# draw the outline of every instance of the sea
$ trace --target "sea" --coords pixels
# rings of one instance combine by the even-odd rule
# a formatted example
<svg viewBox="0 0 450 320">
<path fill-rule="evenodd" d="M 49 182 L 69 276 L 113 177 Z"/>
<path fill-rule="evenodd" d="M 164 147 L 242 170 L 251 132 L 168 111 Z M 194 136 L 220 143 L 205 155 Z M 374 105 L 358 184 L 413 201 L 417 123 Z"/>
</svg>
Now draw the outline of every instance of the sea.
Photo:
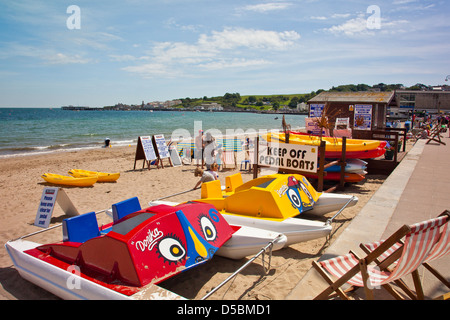
<svg viewBox="0 0 450 320">
<path fill-rule="evenodd" d="M 235 112 L 152 111 L 81 110 L 83 111 L 64 110 L 60 108 L 0 108 L 0 158 L 66 151 L 100 148 L 105 146 L 105 140 L 109 138 L 111 147 L 136 145 L 139 137 L 163 134 L 167 141 L 193 138 L 197 135 L 199 130 L 210 132 L 213 136 L 243 134 L 281 129 L 283 115 L 279 114 Z M 301 128 L 305 126 L 306 115 L 292 114 L 285 114 L 285 122 L 293 128 Z"/>
</svg>

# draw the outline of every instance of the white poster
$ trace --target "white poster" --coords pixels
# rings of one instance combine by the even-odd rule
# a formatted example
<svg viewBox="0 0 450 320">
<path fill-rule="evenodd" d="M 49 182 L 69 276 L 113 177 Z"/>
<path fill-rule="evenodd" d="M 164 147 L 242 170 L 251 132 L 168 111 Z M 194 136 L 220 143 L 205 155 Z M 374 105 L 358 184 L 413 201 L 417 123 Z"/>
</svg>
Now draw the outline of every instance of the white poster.
<svg viewBox="0 0 450 320">
<path fill-rule="evenodd" d="M 258 165 L 264 166 L 277 167 L 283 169 L 295 170 L 312 173 L 317 173 L 318 169 L 318 146 L 314 146 L 294 144 L 274 143 L 260 142 L 258 154 Z"/>
</svg>

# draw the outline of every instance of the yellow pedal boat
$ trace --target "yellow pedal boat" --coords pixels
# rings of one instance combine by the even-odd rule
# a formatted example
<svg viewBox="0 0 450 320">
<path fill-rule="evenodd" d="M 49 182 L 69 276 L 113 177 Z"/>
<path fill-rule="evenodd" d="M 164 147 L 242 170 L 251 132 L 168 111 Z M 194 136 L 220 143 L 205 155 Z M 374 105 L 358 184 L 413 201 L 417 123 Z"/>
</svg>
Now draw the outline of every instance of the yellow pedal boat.
<svg viewBox="0 0 450 320">
<path fill-rule="evenodd" d="M 232 215 L 236 215 L 273 220 L 283 220 L 297 216 L 301 213 L 313 209 L 314 204 L 318 200 L 322 193 L 317 192 L 314 188 L 304 176 L 296 174 L 289 175 L 279 174 L 270 175 L 257 178 L 242 184 L 242 178 L 239 174 L 227 177 L 225 192 L 222 192 L 219 180 L 203 183 L 201 191 L 201 198 L 194 201 L 204 202 L 212 204 L 221 212 Z"/>
<path fill-rule="evenodd" d="M 59 175 L 59 174 L 46 173 L 41 176 L 46 182 L 59 185 L 74 186 L 83 187 L 87 187 L 91 186 L 97 182 L 98 177 L 96 176 L 85 177 L 81 178 L 77 178 L 70 176 Z"/>
<path fill-rule="evenodd" d="M 98 172 L 85 170 L 77 169 L 71 169 L 68 173 L 72 176 L 78 178 L 90 177 L 94 176 L 98 176 L 98 182 L 113 182 L 119 179 L 120 175 L 120 172 L 114 173 Z"/>
</svg>

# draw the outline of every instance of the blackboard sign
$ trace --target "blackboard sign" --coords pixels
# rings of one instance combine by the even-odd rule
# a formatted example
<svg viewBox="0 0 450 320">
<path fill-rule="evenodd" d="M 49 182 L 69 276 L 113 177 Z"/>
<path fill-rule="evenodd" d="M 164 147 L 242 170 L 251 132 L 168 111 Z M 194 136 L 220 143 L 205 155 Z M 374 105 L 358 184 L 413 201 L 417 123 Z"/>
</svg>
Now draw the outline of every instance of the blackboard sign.
<svg viewBox="0 0 450 320">
<path fill-rule="evenodd" d="M 137 160 L 144 160 L 143 167 L 147 161 L 147 163 L 150 170 L 150 161 L 158 159 L 157 158 L 157 156 L 155 152 L 152 140 L 153 139 L 149 136 L 140 136 L 138 139 L 135 158 L 134 169 L 135 169 Z"/>
</svg>

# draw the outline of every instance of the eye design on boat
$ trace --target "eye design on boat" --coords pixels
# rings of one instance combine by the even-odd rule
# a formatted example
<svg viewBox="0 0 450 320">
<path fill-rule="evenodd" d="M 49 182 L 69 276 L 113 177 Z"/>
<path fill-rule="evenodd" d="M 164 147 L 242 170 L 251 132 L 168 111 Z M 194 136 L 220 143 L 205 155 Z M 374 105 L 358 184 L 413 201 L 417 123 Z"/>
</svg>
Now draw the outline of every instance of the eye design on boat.
<svg viewBox="0 0 450 320">
<path fill-rule="evenodd" d="M 205 215 L 204 215 L 200 217 L 200 225 L 205 238 L 208 241 L 213 242 L 216 240 L 217 236 L 217 231 L 212 221 Z"/>
<path fill-rule="evenodd" d="M 287 194 L 294 207 L 300 208 L 302 204 L 301 201 L 301 200 L 297 192 L 293 188 L 289 188 Z"/>
<path fill-rule="evenodd" d="M 175 263 L 181 260 L 185 257 L 186 253 L 185 249 L 182 244 L 181 241 L 171 236 L 167 236 L 160 241 L 158 245 L 158 252 L 164 259 L 166 261 Z"/>
</svg>

